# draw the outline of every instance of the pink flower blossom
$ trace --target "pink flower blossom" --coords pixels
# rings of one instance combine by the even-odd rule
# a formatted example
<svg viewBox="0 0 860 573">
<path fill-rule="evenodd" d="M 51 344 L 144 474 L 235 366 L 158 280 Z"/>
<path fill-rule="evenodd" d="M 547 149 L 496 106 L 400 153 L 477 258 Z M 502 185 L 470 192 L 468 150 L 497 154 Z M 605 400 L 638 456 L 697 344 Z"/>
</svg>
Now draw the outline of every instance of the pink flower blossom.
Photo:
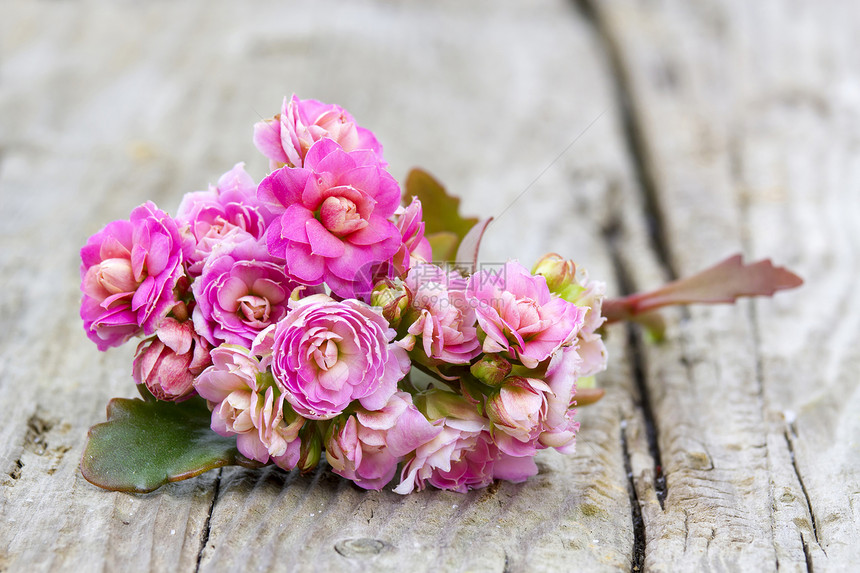
<svg viewBox="0 0 860 573">
<path fill-rule="evenodd" d="M 208 257 L 202 273 L 191 285 L 197 304 L 193 312 L 194 325 L 198 332 L 214 345 L 224 342 L 249 347 L 259 332 L 286 316 L 290 292 L 298 285 L 287 276 L 283 267 L 267 251 L 265 245 L 246 234 L 237 234 L 219 244 Z"/>
<path fill-rule="evenodd" d="M 394 259 L 394 267 L 398 274 L 402 276 L 413 266 L 417 264 L 431 262 L 433 256 L 432 249 L 424 234 L 425 230 L 425 224 L 422 219 L 423 213 L 421 202 L 417 197 L 413 197 L 409 207 L 401 207 L 394 213 L 398 216 L 395 223 L 402 236 L 402 244 Z"/>
<path fill-rule="evenodd" d="M 553 392 L 543 380 L 519 377 L 513 377 L 506 380 L 499 390 L 487 398 L 486 405 L 487 415 L 491 422 L 491 431 L 494 441 L 501 451 L 514 456 L 533 456 L 537 450 L 537 441 L 543 430 L 543 425 L 547 412 L 547 396 Z"/>
<path fill-rule="evenodd" d="M 285 318 L 259 336 L 253 347 L 254 351 L 263 357 L 263 364 L 270 364 L 274 377 L 287 399 L 297 412 L 306 418 L 322 420 L 336 417 L 354 400 L 358 400 L 363 408 L 373 411 L 384 408 L 395 391 L 397 383 L 409 371 L 410 363 L 404 349 L 390 342 L 395 335 L 377 309 L 353 299 L 337 302 L 324 295 L 313 295 L 294 303 L 294 307 Z"/>
<path fill-rule="evenodd" d="M 81 289 L 83 293 L 80 313 L 88 337 L 95 342 L 100 350 L 119 345 L 141 332 L 151 336 L 176 303 L 173 290 L 183 273 L 183 256 L 180 235 L 175 221 L 150 201 L 133 210 L 129 220 L 114 221 L 90 238 L 81 250 Z"/>
<path fill-rule="evenodd" d="M 539 440 L 542 446 L 555 448 L 562 453 L 569 454 L 575 453 L 575 437 L 580 424 L 574 418 L 576 412 L 573 408 L 575 402 L 576 388 L 576 382 L 582 367 L 583 362 L 576 347 L 568 347 L 559 351 L 553 356 L 547 369 L 546 382 L 551 391 L 547 396 L 547 407 Z"/>
<path fill-rule="evenodd" d="M 582 289 L 576 297 L 566 298 L 571 302 L 586 310 L 582 328 L 578 331 L 576 345 L 578 354 L 583 362 L 579 365 L 578 378 L 592 376 L 606 369 L 607 361 L 607 352 L 601 336 L 597 331 L 606 320 L 602 315 L 602 304 L 605 294 L 606 286 L 604 282 L 589 280 L 584 270 L 580 269 L 580 274 L 577 278 L 577 283 Z"/>
<path fill-rule="evenodd" d="M 441 428 L 432 426 L 413 404 L 410 393 L 396 392 L 382 409 L 375 411 L 360 409 L 344 420 L 335 418 L 330 428 L 326 446 L 326 456 L 335 473 L 353 481 L 362 488 L 379 490 L 394 477 L 398 463 L 402 457 L 441 432 Z"/>
<path fill-rule="evenodd" d="M 189 273 L 195 276 L 200 275 L 206 258 L 215 246 L 224 240 L 226 236 L 232 232 L 242 231 L 259 240 L 265 233 L 266 219 L 272 217 L 259 204 L 256 198 L 256 182 L 245 172 L 243 163 L 237 163 L 231 170 L 220 177 L 217 186 L 212 187 L 207 191 L 200 191 L 186 194 L 181 202 L 176 219 L 187 235 L 192 247 L 186 261 Z"/>
<path fill-rule="evenodd" d="M 162 321 L 154 337 L 143 341 L 138 346 L 133 365 L 133 378 L 137 384 L 144 384 L 152 395 L 159 400 L 170 401 L 181 401 L 194 395 L 193 381 L 211 362 L 209 354 L 211 346 L 195 332 L 191 321 L 179 322 L 169 317 Z"/>
<path fill-rule="evenodd" d="M 442 429 L 436 437 L 417 448 L 413 456 L 407 460 L 403 467 L 400 482 L 394 491 L 401 494 L 411 493 L 414 489 L 423 490 L 427 482 L 437 487 L 461 492 L 489 485 L 493 479 L 493 465 L 497 452 L 485 422 L 476 415 L 475 419 L 465 420 L 454 418 L 441 418 L 433 424 Z"/>
<path fill-rule="evenodd" d="M 427 483 L 439 488 L 461 492 L 487 486 L 496 478 L 514 481 L 523 481 L 538 472 L 531 456 L 517 457 L 502 453 L 493 442 L 488 421 L 477 413 L 473 406 L 461 396 L 445 391 L 431 390 L 420 395 L 420 407 L 441 431 L 435 437 L 419 446 L 407 456 L 401 474 L 401 481 L 394 491 L 405 495 L 416 489 L 423 490 Z"/>
<path fill-rule="evenodd" d="M 271 168 L 275 169 L 285 165 L 293 167 L 303 167 L 306 155 L 314 143 L 324 138 L 331 139 L 346 151 L 369 150 L 377 157 L 377 161 L 384 166 L 382 155 L 382 148 L 372 132 L 357 125 L 351 115 L 345 110 L 337 105 L 325 104 L 315 100 L 300 100 L 294 94 L 291 99 L 284 98 L 281 113 L 273 118 L 259 122 L 254 127 L 254 143 L 263 154 L 270 159 Z"/>
<path fill-rule="evenodd" d="M 582 324 L 585 311 L 562 299 L 551 296 L 543 276 L 533 276 L 516 261 L 510 261 L 498 272 L 483 270 L 475 274 L 468 281 L 467 292 L 471 304 L 476 307 L 478 323 L 486 335 L 483 345 L 484 352 L 491 353 L 505 352 L 519 360 L 527 367 L 534 368 L 564 345 L 571 343 Z"/>
<path fill-rule="evenodd" d="M 331 139 L 322 139 L 313 145 L 305 158 L 303 168 L 281 168 L 263 179 L 258 189 L 258 197 L 276 217 L 267 230 L 267 245 L 270 253 L 286 259 L 288 273 L 304 284 L 317 285 L 325 282 L 336 295 L 345 298 L 369 296 L 376 268 L 389 262 L 402 244 L 402 238 L 397 228 L 389 219 L 398 207 L 400 192 L 398 184 L 378 163 L 373 153 L 362 151 L 346 152 Z"/>
<path fill-rule="evenodd" d="M 271 460 L 284 469 L 292 469 L 298 463 L 300 452 L 299 432 L 305 421 L 284 404 L 284 399 L 271 376 L 262 369 L 258 360 L 245 348 L 229 345 L 223 345 L 211 351 L 213 364 L 199 375 L 194 384 L 198 393 L 209 402 L 212 413 L 211 427 L 218 434 L 224 436 L 237 435 L 237 446 L 242 455 L 266 464 Z"/>
<path fill-rule="evenodd" d="M 412 312 L 407 315 L 413 322 L 408 328 L 409 334 L 420 338 L 424 353 L 432 359 L 451 364 L 467 364 L 482 351 L 477 335 L 475 310 L 469 305 L 465 291 L 465 280 L 455 271 L 448 273 L 437 266 L 429 264 L 419 264 L 411 268 L 404 282 L 412 294 Z"/>
</svg>

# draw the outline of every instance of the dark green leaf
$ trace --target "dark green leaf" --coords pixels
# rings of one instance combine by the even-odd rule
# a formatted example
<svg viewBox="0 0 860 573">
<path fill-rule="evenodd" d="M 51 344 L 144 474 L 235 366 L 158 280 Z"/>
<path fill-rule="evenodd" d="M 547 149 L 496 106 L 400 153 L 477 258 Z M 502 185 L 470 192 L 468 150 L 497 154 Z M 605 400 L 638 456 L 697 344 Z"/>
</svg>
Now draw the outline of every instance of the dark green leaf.
<svg viewBox="0 0 860 573">
<path fill-rule="evenodd" d="M 90 429 L 81 464 L 81 472 L 86 479 L 95 485 L 110 490 L 143 493 L 150 492 L 167 483 L 191 478 L 211 469 L 229 465 L 243 465 L 249 467 L 260 467 L 257 463 L 242 456 L 237 450 L 235 437 L 222 437 L 210 429 L 210 413 L 204 400 L 196 397 L 181 403 L 157 402 L 117 398 L 110 401 L 107 408 L 107 422 L 95 425 Z"/>
</svg>

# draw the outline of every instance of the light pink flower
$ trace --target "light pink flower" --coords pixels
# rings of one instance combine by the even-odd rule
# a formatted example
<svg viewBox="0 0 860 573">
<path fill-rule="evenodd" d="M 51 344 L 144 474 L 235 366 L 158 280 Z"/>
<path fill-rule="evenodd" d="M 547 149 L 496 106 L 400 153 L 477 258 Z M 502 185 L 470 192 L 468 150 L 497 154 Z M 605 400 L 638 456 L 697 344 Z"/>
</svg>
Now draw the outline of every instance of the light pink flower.
<svg viewBox="0 0 860 573">
<path fill-rule="evenodd" d="M 285 258 L 289 274 L 304 284 L 317 285 L 325 282 L 337 296 L 344 298 L 369 296 L 376 267 L 390 262 L 402 243 L 400 232 L 389 219 L 398 207 L 400 192 L 397 182 L 379 166 L 374 155 L 365 151 L 346 152 L 331 139 L 323 139 L 314 144 L 305 158 L 304 168 L 281 168 L 263 179 L 258 189 L 258 196 L 268 209 L 277 215 L 267 231 L 267 247 L 272 254 Z"/>
<path fill-rule="evenodd" d="M 411 268 L 404 282 L 412 295 L 412 307 L 407 315 L 413 322 L 408 328 L 409 334 L 420 338 L 424 353 L 430 358 L 444 363 L 455 364 L 467 364 L 482 351 L 477 335 L 475 310 L 470 306 L 465 294 L 465 280 L 455 271 L 447 273 L 437 266 L 429 264 L 419 264 Z"/>
<path fill-rule="evenodd" d="M 344 420 L 335 418 L 329 431 L 326 447 L 326 456 L 335 473 L 353 481 L 361 488 L 379 490 L 394 477 L 398 463 L 402 457 L 441 432 L 441 428 L 432 426 L 413 404 L 410 393 L 396 392 L 382 409 L 375 411 L 360 409 Z"/>
<path fill-rule="evenodd" d="M 537 449 L 537 441 L 544 428 L 544 421 L 547 415 L 547 396 L 553 392 L 544 381 L 531 378 L 513 377 L 507 379 L 497 392 L 488 397 L 486 401 L 487 415 L 491 422 L 491 431 L 494 441 L 501 451 L 514 456 L 533 456 Z"/>
<path fill-rule="evenodd" d="M 195 277 L 201 273 L 205 260 L 215 245 L 223 241 L 228 234 L 241 231 L 257 239 L 261 239 L 265 232 L 266 220 L 271 217 L 256 200 L 256 184 L 244 169 L 244 163 L 237 163 L 231 170 L 220 177 L 216 186 L 210 186 L 210 190 L 187 193 L 180 204 L 176 220 L 192 245 L 186 263 L 189 273 Z"/>
<path fill-rule="evenodd" d="M 183 256 L 180 235 L 175 221 L 151 201 L 133 209 L 129 220 L 114 221 L 90 238 L 81 250 L 81 289 L 83 293 L 80 313 L 88 337 L 95 342 L 100 350 L 119 345 L 141 332 L 151 336 L 176 303 L 173 290 L 183 273 Z"/>
<path fill-rule="evenodd" d="M 484 352 L 491 353 L 507 352 L 512 357 L 518 359 L 527 367 L 534 368 L 561 347 L 572 342 L 583 322 L 585 311 L 573 304 L 551 295 L 543 276 L 533 276 L 516 261 L 510 261 L 497 271 L 483 270 L 475 274 L 468 281 L 467 292 L 471 304 L 476 307 L 478 323 L 486 335 L 483 345 Z"/>
<path fill-rule="evenodd" d="M 396 211 L 397 219 L 395 223 L 402 236 L 402 245 L 394 257 L 394 267 L 398 275 L 403 276 L 409 269 L 417 264 L 431 262 L 433 256 L 432 249 L 424 234 L 425 230 L 425 224 L 422 219 L 423 213 L 421 202 L 417 197 L 413 197 L 408 207 L 401 207 Z"/>
<path fill-rule="evenodd" d="M 224 436 L 237 435 L 237 446 L 242 455 L 266 464 L 271 460 L 284 469 L 292 469 L 299 460 L 300 448 L 299 431 L 306 421 L 284 404 L 284 399 L 271 376 L 262 369 L 260 363 L 246 348 L 230 345 L 223 345 L 211 351 L 213 364 L 199 375 L 194 384 L 198 393 L 209 402 L 212 413 L 211 427 L 218 434 Z"/>
<path fill-rule="evenodd" d="M 589 280 L 585 270 L 580 268 L 580 272 L 576 282 L 582 289 L 577 296 L 566 299 L 581 308 L 585 308 L 586 312 L 582 326 L 577 335 L 577 351 L 582 361 L 579 366 L 578 377 L 592 376 L 606 369 L 607 361 L 607 352 L 601 336 L 597 331 L 606 320 L 602 315 L 602 303 L 605 295 L 606 285 L 600 281 Z"/>
<path fill-rule="evenodd" d="M 334 418 L 354 400 L 358 400 L 363 408 L 373 411 L 384 408 L 395 391 L 397 383 L 409 371 L 410 363 L 405 351 L 391 341 L 395 334 L 378 310 L 357 300 L 335 301 L 324 295 L 313 295 L 294 303 L 294 308 L 285 318 L 259 336 L 253 347 L 254 351 L 263 357 L 263 364 L 271 364 L 272 372 L 286 398 L 298 413 L 307 418 L 320 420 Z"/>
<path fill-rule="evenodd" d="M 553 447 L 564 454 L 573 454 L 575 449 L 575 436 L 580 424 L 574 418 L 576 412 L 573 408 L 575 401 L 577 379 L 582 368 L 582 360 L 576 347 L 568 347 L 559 351 L 553 356 L 547 369 L 546 382 L 551 391 L 547 396 L 547 408 L 543 423 L 543 429 L 539 437 L 539 443 L 545 447 Z"/>
<path fill-rule="evenodd" d="M 377 161 L 384 166 L 381 146 L 372 132 L 357 125 L 351 115 L 345 110 L 337 105 L 325 104 L 315 100 L 300 100 L 294 94 L 291 99 L 284 98 L 281 113 L 273 118 L 259 122 L 254 127 L 254 143 L 263 154 L 270 159 L 271 168 L 275 169 L 285 165 L 293 167 L 303 167 L 306 155 L 314 143 L 324 138 L 331 139 L 346 151 L 369 150 L 377 157 Z"/>
<path fill-rule="evenodd" d="M 211 362 L 209 354 L 211 346 L 195 332 L 191 321 L 179 322 L 169 317 L 162 321 L 154 337 L 142 341 L 138 346 L 133 364 L 133 378 L 137 384 L 144 384 L 152 395 L 159 400 L 170 401 L 181 401 L 194 395 L 193 381 Z"/>
<path fill-rule="evenodd" d="M 489 485 L 493 479 L 493 463 L 496 457 L 496 450 L 484 421 L 479 419 L 465 420 L 454 418 L 442 418 L 433 423 L 442 430 L 431 440 L 417 448 L 413 456 L 408 459 L 403 467 L 400 484 L 393 491 L 402 494 L 410 493 L 414 490 L 424 490 L 427 482 L 437 487 L 461 492 Z"/>
<path fill-rule="evenodd" d="M 246 234 L 235 234 L 217 246 L 207 259 L 201 275 L 192 284 L 192 291 L 197 302 L 193 312 L 194 325 L 198 332 L 214 345 L 224 342 L 249 347 L 259 332 L 286 316 L 290 292 L 298 285 L 288 277 L 282 265 L 268 253 L 265 245 Z"/>
</svg>

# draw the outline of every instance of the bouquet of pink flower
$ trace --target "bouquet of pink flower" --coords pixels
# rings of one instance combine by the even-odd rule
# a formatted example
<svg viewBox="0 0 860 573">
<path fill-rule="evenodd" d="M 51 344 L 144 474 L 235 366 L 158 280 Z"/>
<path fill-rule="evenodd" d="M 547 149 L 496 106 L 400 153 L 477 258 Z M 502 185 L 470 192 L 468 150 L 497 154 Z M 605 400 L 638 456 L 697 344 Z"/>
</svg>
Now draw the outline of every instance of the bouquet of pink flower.
<svg viewBox="0 0 860 573">
<path fill-rule="evenodd" d="M 649 293 L 604 301 L 605 287 L 559 255 L 546 255 L 530 270 L 517 262 L 477 265 L 478 246 L 489 221 L 460 218 L 457 201 L 425 172 L 412 171 L 403 191 L 388 171 L 378 139 L 340 107 L 294 97 L 285 100 L 280 114 L 255 126 L 254 143 L 269 158 L 272 171 L 257 185 L 239 162 L 208 190 L 186 194 L 174 218 L 149 202 L 133 210 L 128 220 L 114 221 L 90 238 L 81 251 L 81 315 L 87 335 L 102 351 L 141 336 L 131 372 L 144 400 L 115 399 L 108 405 L 108 422 L 92 427 L 80 469 L 90 482 L 109 489 L 144 492 L 230 463 L 254 467 L 272 463 L 286 470 L 312 471 L 324 456 L 334 472 L 369 490 L 399 480 L 393 491 L 404 494 L 431 486 L 462 492 L 489 485 L 495 479 L 523 481 L 538 471 L 533 456 L 546 447 L 573 454 L 578 427 L 575 406 L 596 402 L 602 395 L 592 378 L 607 367 L 607 357 L 601 334 L 605 322 L 639 318 L 664 305 L 697 302 L 730 302 L 740 295 L 766 295 L 801 284 L 797 276 L 766 261 L 746 266 L 735 256 L 704 272 Z"/>
</svg>

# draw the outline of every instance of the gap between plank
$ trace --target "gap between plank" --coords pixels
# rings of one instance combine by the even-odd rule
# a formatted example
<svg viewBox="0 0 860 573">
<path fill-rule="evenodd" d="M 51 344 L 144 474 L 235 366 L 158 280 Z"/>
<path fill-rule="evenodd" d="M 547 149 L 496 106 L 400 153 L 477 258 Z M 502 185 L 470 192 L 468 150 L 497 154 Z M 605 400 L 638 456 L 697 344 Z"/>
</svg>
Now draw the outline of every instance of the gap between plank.
<svg viewBox="0 0 860 573">
<path fill-rule="evenodd" d="M 215 505 L 219 495 L 223 469 L 219 468 L 215 479 L 213 496 L 204 524 L 203 532 L 196 562 L 195 573 L 199 572 L 204 552 L 209 540 L 211 528 L 211 520 Z"/>
<path fill-rule="evenodd" d="M 650 394 L 646 380 L 646 372 L 641 338 L 638 334 L 636 326 L 632 324 L 623 325 L 626 334 L 625 349 L 629 357 L 635 388 L 640 397 L 638 405 L 642 411 L 648 445 L 654 468 L 654 488 L 661 510 L 664 509 L 665 500 L 667 493 L 666 478 L 663 471 L 658 437 L 659 433 L 651 404 Z M 613 220 L 604 231 L 604 236 L 609 246 L 609 251 L 617 282 L 622 295 L 627 295 L 632 293 L 631 281 L 623 265 L 617 244 L 618 222 Z"/>
<path fill-rule="evenodd" d="M 634 481 L 631 460 L 626 433 L 626 421 L 622 419 L 622 423 L 620 429 L 620 436 L 625 470 L 628 481 L 628 491 L 631 507 L 631 514 L 633 525 L 634 542 L 633 543 L 633 552 L 631 560 L 631 572 L 635 573 L 643 570 L 646 542 L 645 527 L 638 495 Z"/>
<path fill-rule="evenodd" d="M 648 235 L 652 247 L 669 280 L 676 280 L 678 276 L 670 255 L 663 212 L 657 192 L 657 183 L 649 159 L 643 131 L 637 118 L 635 102 L 617 42 L 608 31 L 593 0 L 573 0 L 586 22 L 590 24 L 600 41 L 602 50 L 607 56 L 607 62 L 613 85 L 616 103 L 623 129 L 623 138 L 632 162 L 634 176 L 643 194 Z"/>
</svg>

